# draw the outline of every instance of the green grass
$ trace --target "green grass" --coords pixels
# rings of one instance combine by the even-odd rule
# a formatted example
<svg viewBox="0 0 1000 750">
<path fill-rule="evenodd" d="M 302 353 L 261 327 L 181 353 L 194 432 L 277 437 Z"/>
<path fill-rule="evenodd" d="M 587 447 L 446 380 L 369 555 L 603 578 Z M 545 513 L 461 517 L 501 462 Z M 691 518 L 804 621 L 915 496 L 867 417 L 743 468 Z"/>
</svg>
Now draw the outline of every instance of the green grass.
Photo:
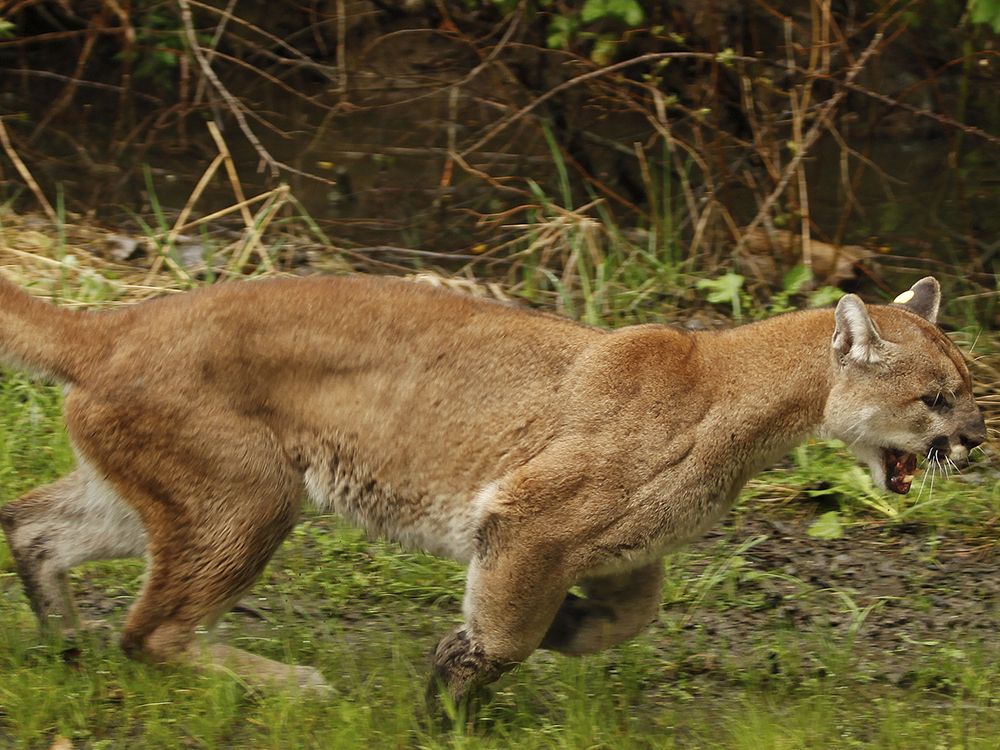
<svg viewBox="0 0 1000 750">
<path fill-rule="evenodd" d="M 296 529 L 238 611 L 227 616 L 218 629 L 227 641 L 268 656 L 318 666 L 334 686 L 334 695 L 321 701 L 289 692 L 263 694 L 246 689 L 233 678 L 129 662 L 113 644 L 91 635 L 69 659 L 59 643 L 40 641 L 4 544 L 0 549 L 0 747 L 39 748 L 63 735 L 79 748 L 592 748 L 802 748 L 806 747 L 993 748 L 1000 746 L 1000 662 L 992 640 L 942 639 L 902 643 L 905 679 L 886 679 L 882 660 L 865 644 L 867 600 L 857 591 L 837 590 L 764 567 L 754 556 L 764 538 L 739 528 L 757 513 L 787 514 L 788 501 L 754 504 L 753 499 L 790 497 L 832 503 L 844 514 L 848 539 L 857 525 L 904 523 L 881 509 L 850 501 L 859 495 L 848 476 L 853 462 L 828 446 L 813 446 L 754 483 L 724 536 L 675 556 L 665 588 L 662 621 L 632 643 L 583 660 L 539 653 L 503 681 L 474 731 L 446 732 L 428 725 L 422 709 L 428 650 L 458 620 L 463 571 L 455 565 L 372 540 L 328 517 L 311 515 Z M 0 502 L 65 471 L 73 460 L 60 424 L 60 389 L 8 374 L 0 386 Z M 929 530 L 973 529 L 997 512 L 997 494 L 960 481 L 936 486 L 934 502 L 903 518 Z M 119 622 L 140 582 L 141 562 L 127 561 L 86 565 L 72 577 L 83 607 Z M 817 622 L 805 628 L 774 616 L 728 633 L 725 622 L 765 608 L 772 586 L 782 586 L 787 600 L 816 611 Z"/>
</svg>

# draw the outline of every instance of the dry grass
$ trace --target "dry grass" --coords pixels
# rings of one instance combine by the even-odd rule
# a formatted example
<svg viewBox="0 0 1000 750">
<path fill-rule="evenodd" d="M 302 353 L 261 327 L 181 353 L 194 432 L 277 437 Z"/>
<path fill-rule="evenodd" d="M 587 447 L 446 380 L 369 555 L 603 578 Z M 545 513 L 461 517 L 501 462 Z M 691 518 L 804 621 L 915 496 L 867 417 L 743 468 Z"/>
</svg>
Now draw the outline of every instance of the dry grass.
<svg viewBox="0 0 1000 750">
<path fill-rule="evenodd" d="M 128 304 L 179 290 L 176 279 L 165 273 L 148 278 L 148 268 L 102 257 L 101 251 L 133 240 L 114 232 L 93 226 L 75 225 L 60 233 L 52 224 L 30 215 L 26 216 L 5 212 L 0 217 L 0 266 L 5 276 L 36 295 L 49 298 L 71 306 L 101 307 Z"/>
</svg>

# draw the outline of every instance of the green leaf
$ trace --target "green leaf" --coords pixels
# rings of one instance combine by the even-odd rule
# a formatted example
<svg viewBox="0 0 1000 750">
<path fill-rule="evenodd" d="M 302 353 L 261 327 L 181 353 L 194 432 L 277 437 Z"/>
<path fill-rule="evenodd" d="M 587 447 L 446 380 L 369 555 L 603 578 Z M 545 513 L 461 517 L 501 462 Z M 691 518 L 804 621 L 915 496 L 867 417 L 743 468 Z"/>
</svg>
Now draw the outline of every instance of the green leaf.
<svg viewBox="0 0 1000 750">
<path fill-rule="evenodd" d="M 974 23 L 980 23 L 989 25 L 995 33 L 1000 34 L 1000 0 L 970 0 L 969 4 L 970 16 L 970 20 Z"/>
<path fill-rule="evenodd" d="M 638 0 L 586 0 L 581 10 L 581 20 L 586 24 L 607 17 L 616 17 L 621 19 L 630 26 L 638 26 L 644 20 L 644 11 Z"/>
<path fill-rule="evenodd" d="M 697 282 L 697 289 L 709 290 L 706 299 L 712 303 L 732 303 L 738 296 L 745 280 L 743 276 L 732 272 L 729 272 L 715 279 L 702 279 Z"/>
<path fill-rule="evenodd" d="M 612 61 L 617 50 L 617 43 L 615 39 L 605 35 L 601 35 L 596 41 L 590 55 L 591 60 L 596 64 L 602 66 L 608 65 Z"/>
<path fill-rule="evenodd" d="M 799 293 L 803 288 L 812 278 L 811 270 L 800 264 L 795 266 L 785 273 L 783 279 L 783 291 L 788 295 L 793 295 Z"/>
<path fill-rule="evenodd" d="M 581 10 L 581 20 L 585 23 L 589 23 L 604 17 L 608 14 L 607 9 L 607 0 L 586 0 Z"/>
<path fill-rule="evenodd" d="M 716 55 L 716 58 L 719 63 L 727 67 L 731 67 L 735 56 L 735 52 L 732 47 L 727 47 Z"/>
<path fill-rule="evenodd" d="M 698 281 L 696 285 L 698 289 L 709 290 L 706 299 L 712 303 L 730 303 L 735 318 L 741 319 L 741 299 L 740 294 L 744 281 L 743 275 L 729 272 L 715 279 L 703 279 Z"/>
<path fill-rule="evenodd" d="M 837 301 L 844 296 L 845 292 L 837 287 L 829 286 L 824 286 L 817 289 L 809 295 L 808 303 L 810 307 L 823 307 L 831 304 Z"/>
<path fill-rule="evenodd" d="M 818 517 L 807 529 L 807 533 L 810 537 L 822 539 L 838 539 L 843 537 L 844 531 L 839 512 L 837 511 L 830 511 Z"/>
<path fill-rule="evenodd" d="M 576 19 L 568 16 L 555 16 L 549 24 L 546 42 L 549 49 L 568 49 L 572 40 L 572 38 L 578 27 L 578 23 Z"/>
<path fill-rule="evenodd" d="M 613 7 L 612 14 L 620 17 L 629 25 L 634 27 L 640 25 L 644 19 L 644 11 L 638 0 L 614 0 L 608 4 Z"/>
</svg>

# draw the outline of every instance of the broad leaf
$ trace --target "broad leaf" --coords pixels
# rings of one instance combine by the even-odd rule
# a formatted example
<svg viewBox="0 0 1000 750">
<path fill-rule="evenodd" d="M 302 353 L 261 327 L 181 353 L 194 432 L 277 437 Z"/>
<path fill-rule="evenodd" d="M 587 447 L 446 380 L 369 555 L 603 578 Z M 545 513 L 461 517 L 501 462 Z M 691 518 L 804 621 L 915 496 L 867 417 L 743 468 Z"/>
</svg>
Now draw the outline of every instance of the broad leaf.
<svg viewBox="0 0 1000 750">
<path fill-rule="evenodd" d="M 843 537 L 844 531 L 839 512 L 837 511 L 830 511 L 818 517 L 807 529 L 807 534 L 813 538 L 826 539 L 838 539 Z"/>
</svg>

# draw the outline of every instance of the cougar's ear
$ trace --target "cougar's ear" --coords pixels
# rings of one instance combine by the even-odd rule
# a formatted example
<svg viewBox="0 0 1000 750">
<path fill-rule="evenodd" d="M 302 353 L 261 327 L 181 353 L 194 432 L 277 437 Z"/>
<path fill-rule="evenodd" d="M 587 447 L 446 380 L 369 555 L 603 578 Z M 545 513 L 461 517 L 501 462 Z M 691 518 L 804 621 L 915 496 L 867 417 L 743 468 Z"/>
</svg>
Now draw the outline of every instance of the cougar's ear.
<svg viewBox="0 0 1000 750">
<path fill-rule="evenodd" d="M 913 285 L 912 287 L 895 298 L 894 303 L 904 307 L 921 316 L 932 323 L 936 323 L 941 298 L 940 285 L 934 277 L 924 277 Z"/>
<path fill-rule="evenodd" d="M 840 299 L 835 311 L 835 329 L 832 341 L 832 348 L 838 362 L 845 365 L 852 362 L 860 364 L 875 364 L 881 361 L 884 355 L 884 343 L 873 324 L 864 303 L 857 295 L 848 294 Z"/>
</svg>

